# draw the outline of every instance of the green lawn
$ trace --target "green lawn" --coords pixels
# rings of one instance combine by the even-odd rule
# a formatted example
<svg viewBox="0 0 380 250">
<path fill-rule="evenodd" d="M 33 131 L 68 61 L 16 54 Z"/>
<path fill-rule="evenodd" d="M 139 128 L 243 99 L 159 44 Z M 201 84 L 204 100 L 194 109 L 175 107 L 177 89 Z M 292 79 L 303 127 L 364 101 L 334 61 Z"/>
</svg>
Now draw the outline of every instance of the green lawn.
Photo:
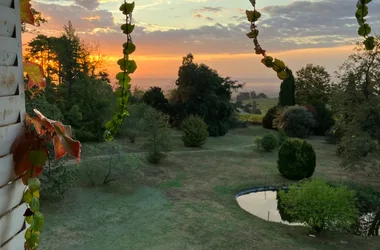
<svg viewBox="0 0 380 250">
<path fill-rule="evenodd" d="M 182 145 L 179 131 L 173 131 L 173 151 L 158 167 L 145 163 L 141 139 L 136 145 L 121 140 L 116 141 L 126 153 L 127 163 L 134 162 L 135 170 L 128 170 L 122 160 L 115 168 L 115 175 L 123 178 L 107 185 L 92 187 L 86 185 L 86 171 L 97 167 L 102 168 L 107 166 L 107 158 L 90 158 L 95 156 L 120 152 L 108 144 L 84 145 L 83 150 L 85 160 L 80 166 L 78 181 L 61 202 L 51 204 L 47 202 L 42 203 L 41 210 L 45 215 L 45 224 L 41 237 L 40 249 L 81 250 L 128 250 L 152 249 L 156 250 L 185 249 L 244 249 L 274 250 L 319 249 L 323 250 L 350 249 L 379 249 L 380 237 L 369 238 L 333 233 L 327 233 L 317 238 L 310 238 L 305 227 L 292 227 L 272 222 L 265 221 L 246 212 L 239 207 L 234 198 L 235 192 L 249 187 L 288 183 L 279 174 L 276 167 L 276 152 L 268 153 L 257 151 L 253 144 L 254 138 L 268 132 L 259 126 L 252 126 L 247 128 L 233 130 L 227 136 L 219 138 L 211 138 L 202 149 L 187 149 Z M 314 145 L 318 161 L 315 175 L 337 181 L 353 180 L 378 185 L 378 180 L 359 173 L 349 173 L 338 167 L 339 159 L 334 155 L 335 147 L 324 143 L 323 138 L 311 138 L 310 142 Z"/>
<path fill-rule="evenodd" d="M 277 97 L 275 98 L 257 99 L 253 99 L 256 101 L 257 107 L 258 109 L 263 110 L 263 111 L 264 116 L 271 107 L 276 106 L 278 102 L 278 98 Z M 245 104 L 251 103 L 252 101 L 253 100 L 248 100 L 243 102 Z"/>
</svg>

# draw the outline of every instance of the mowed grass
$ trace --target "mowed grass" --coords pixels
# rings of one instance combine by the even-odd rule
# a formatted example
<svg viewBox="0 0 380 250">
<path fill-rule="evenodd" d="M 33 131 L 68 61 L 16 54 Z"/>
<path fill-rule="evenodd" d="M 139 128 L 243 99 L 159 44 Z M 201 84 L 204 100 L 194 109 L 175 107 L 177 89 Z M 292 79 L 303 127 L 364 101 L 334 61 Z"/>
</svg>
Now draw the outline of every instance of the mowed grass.
<svg viewBox="0 0 380 250">
<path fill-rule="evenodd" d="M 242 210 L 235 201 L 234 196 L 238 191 L 251 187 L 270 185 L 282 185 L 290 182 L 280 176 L 276 168 L 277 152 L 269 153 L 258 151 L 253 143 L 255 136 L 276 132 L 265 130 L 258 126 L 252 126 L 247 128 L 234 130 L 224 137 L 210 139 L 202 149 L 184 149 L 180 139 L 180 132 L 173 131 L 172 138 L 174 143 L 173 152 L 158 166 L 147 164 L 144 160 L 144 153 L 140 149 L 132 155 L 139 157 L 142 163 L 138 168 L 132 171 L 116 167 L 117 175 L 121 176 L 127 172 L 126 177 L 106 185 L 91 187 L 85 185 L 84 175 L 80 175 L 77 185 L 69 191 L 65 199 L 60 202 L 52 204 L 43 201 L 41 209 L 45 216 L 45 225 L 42 232 L 40 249 L 97 250 L 155 249 L 159 250 L 180 249 L 244 249 L 272 250 L 319 249 L 323 250 L 350 249 L 379 249 L 380 241 L 378 237 L 369 238 L 328 232 L 317 238 L 309 237 L 307 227 L 292 227 L 260 219 Z M 317 137 L 309 139 L 317 153 L 317 167 L 314 175 L 336 181 L 354 181 L 365 184 L 374 184 L 378 188 L 378 180 L 360 173 L 350 173 L 339 168 L 339 159 L 335 155 L 335 146 L 326 144 L 322 138 Z M 106 159 L 92 159 L 88 157 L 86 163 L 80 166 L 80 172 L 86 171 L 97 165 L 106 167 L 107 163 Z M 125 142 L 117 141 L 123 148 L 125 153 L 130 154 L 126 149 L 139 146 L 142 142 L 135 145 Z"/>
</svg>

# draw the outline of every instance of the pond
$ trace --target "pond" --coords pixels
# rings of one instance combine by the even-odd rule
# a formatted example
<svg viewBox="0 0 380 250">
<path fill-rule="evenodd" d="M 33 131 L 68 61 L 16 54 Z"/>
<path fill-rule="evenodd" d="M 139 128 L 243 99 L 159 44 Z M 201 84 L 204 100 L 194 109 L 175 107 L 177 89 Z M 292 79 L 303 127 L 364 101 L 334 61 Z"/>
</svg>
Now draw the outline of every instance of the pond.
<svg viewBox="0 0 380 250">
<path fill-rule="evenodd" d="M 304 226 L 306 224 L 294 222 L 292 217 L 285 213 L 276 190 L 272 188 L 265 190 L 264 187 L 250 191 L 246 191 L 236 195 L 236 200 L 240 207 L 246 211 L 258 217 L 268 221 L 286 224 L 290 226 Z M 380 211 L 362 213 L 356 224 L 350 229 L 345 232 L 361 235 L 365 235 L 378 236 L 380 232 Z M 282 188 L 286 190 L 288 188 Z"/>
</svg>

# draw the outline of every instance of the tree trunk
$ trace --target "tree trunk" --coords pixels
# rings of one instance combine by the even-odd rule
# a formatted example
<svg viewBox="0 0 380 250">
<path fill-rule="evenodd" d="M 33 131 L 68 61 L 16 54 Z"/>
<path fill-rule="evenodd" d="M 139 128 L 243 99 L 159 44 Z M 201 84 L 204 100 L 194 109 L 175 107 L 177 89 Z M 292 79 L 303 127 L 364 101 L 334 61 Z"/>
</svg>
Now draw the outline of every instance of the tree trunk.
<svg viewBox="0 0 380 250">
<path fill-rule="evenodd" d="M 23 192 L 25 187 L 21 181 L 21 179 L 17 179 L 13 170 L 13 157 L 11 153 L 11 146 L 17 136 L 23 132 L 23 123 L 25 115 L 24 82 L 23 84 L 23 66 L 21 34 L 20 0 L 2 0 L 0 3 L 0 105 L 0 250 L 20 250 L 24 249 L 24 239 L 25 229 L 23 216 L 26 206 L 22 201 Z"/>
</svg>

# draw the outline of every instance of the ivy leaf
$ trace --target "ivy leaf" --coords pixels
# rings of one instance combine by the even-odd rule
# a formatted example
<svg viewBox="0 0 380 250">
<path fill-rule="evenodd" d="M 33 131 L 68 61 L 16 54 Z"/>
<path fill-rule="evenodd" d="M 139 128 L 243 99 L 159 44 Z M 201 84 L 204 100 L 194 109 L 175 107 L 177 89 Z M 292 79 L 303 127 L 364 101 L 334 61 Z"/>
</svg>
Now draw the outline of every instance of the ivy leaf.
<svg viewBox="0 0 380 250">
<path fill-rule="evenodd" d="M 135 61 L 133 60 L 129 60 L 128 63 L 127 68 L 127 72 L 130 74 L 134 73 L 137 68 L 137 65 Z"/>
<path fill-rule="evenodd" d="M 25 191 L 23 195 L 23 201 L 28 204 L 30 204 L 32 201 L 33 196 L 31 190 L 30 191 L 29 189 Z"/>
<path fill-rule="evenodd" d="M 30 205 L 30 209 L 34 212 L 35 212 L 34 216 L 36 216 L 36 213 L 39 211 L 40 207 L 39 199 L 35 197 L 33 197 L 31 203 L 28 205 Z"/>
<path fill-rule="evenodd" d="M 29 225 L 31 224 L 33 220 L 33 216 L 27 216 L 26 215 L 25 220 Z"/>
<path fill-rule="evenodd" d="M 245 35 L 249 36 L 247 37 L 252 39 L 255 38 L 259 35 L 259 31 L 257 30 L 252 30 L 252 31 Z"/>
<path fill-rule="evenodd" d="M 281 71 L 277 73 L 277 75 L 280 80 L 284 80 L 288 78 L 289 76 L 286 71 Z"/>
<path fill-rule="evenodd" d="M 20 0 L 20 10 L 21 22 L 23 23 L 27 23 L 33 25 L 35 24 L 35 22 L 33 14 L 31 8 L 30 0 Z"/>
<path fill-rule="evenodd" d="M 123 12 L 124 15 L 129 14 L 133 12 L 135 6 L 135 2 L 131 2 L 133 3 L 124 3 L 120 6 L 119 10 Z"/>
<path fill-rule="evenodd" d="M 132 33 L 135 27 L 135 25 L 133 24 L 122 24 L 121 27 L 121 31 L 122 29 L 124 34 L 128 34 Z"/>
<path fill-rule="evenodd" d="M 135 43 L 134 45 L 132 42 L 126 42 L 123 44 L 124 52 L 123 50 L 124 54 L 128 54 L 128 55 L 133 53 L 136 49 Z"/>
<path fill-rule="evenodd" d="M 34 215 L 34 217 L 33 221 L 31 225 L 31 228 L 36 231 L 40 231 L 42 228 L 44 224 L 44 217 L 42 213 L 38 212 L 37 211 Z"/>
<path fill-rule="evenodd" d="M 358 30 L 358 34 L 361 36 L 365 36 L 371 33 L 371 28 L 368 24 L 364 23 L 366 24 L 361 25 Z"/>
<path fill-rule="evenodd" d="M 282 61 L 278 59 L 274 59 L 273 65 L 274 64 L 278 70 L 273 69 L 276 71 L 277 72 L 280 70 L 285 70 L 285 63 Z"/>
<path fill-rule="evenodd" d="M 124 88 L 127 89 L 129 89 L 131 80 L 130 76 L 126 75 L 125 74 L 124 79 L 120 80 L 119 81 L 119 85 Z"/>
<path fill-rule="evenodd" d="M 252 11 L 246 10 L 246 15 L 249 22 L 254 22 L 258 20 L 261 16 L 261 13 L 255 10 L 256 11 Z"/>
<path fill-rule="evenodd" d="M 31 87 L 36 86 L 41 89 L 45 89 L 46 85 L 46 82 L 44 78 L 43 70 L 42 66 L 32 62 L 27 61 L 23 63 L 24 70 L 28 75 L 29 79 L 28 88 L 33 88 Z"/>
<path fill-rule="evenodd" d="M 32 230 L 31 228 L 28 228 L 24 236 L 26 240 L 30 239 Z"/>
<path fill-rule="evenodd" d="M 121 80 L 123 80 L 125 74 L 126 76 L 126 73 L 124 72 L 120 72 L 116 75 L 116 79 L 120 81 Z"/>
<path fill-rule="evenodd" d="M 363 42 L 365 46 L 366 50 L 373 50 L 375 47 L 375 41 L 373 36 L 369 36 L 371 37 L 365 38 L 367 39 Z"/>
<path fill-rule="evenodd" d="M 40 189 L 40 184 L 41 186 L 40 180 L 37 178 L 30 178 L 28 181 L 28 185 L 29 189 L 31 192 L 31 193 L 36 191 Z"/>
<path fill-rule="evenodd" d="M 40 238 L 40 232 L 38 231 L 32 231 L 31 235 L 29 240 L 32 245 L 38 246 Z"/>
<path fill-rule="evenodd" d="M 48 157 L 48 155 L 47 151 L 43 148 L 42 148 L 38 150 L 31 150 L 29 153 L 29 161 L 35 166 L 39 166 L 44 165 Z"/>
</svg>

